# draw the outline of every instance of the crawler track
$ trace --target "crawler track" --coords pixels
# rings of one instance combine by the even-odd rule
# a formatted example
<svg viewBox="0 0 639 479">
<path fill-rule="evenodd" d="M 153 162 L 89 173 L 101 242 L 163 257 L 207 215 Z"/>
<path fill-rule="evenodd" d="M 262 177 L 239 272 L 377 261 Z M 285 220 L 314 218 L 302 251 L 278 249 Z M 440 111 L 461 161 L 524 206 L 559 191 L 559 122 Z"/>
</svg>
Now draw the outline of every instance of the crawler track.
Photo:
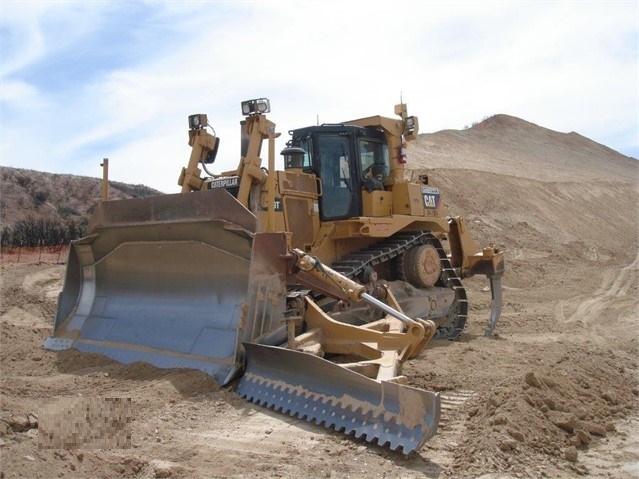
<svg viewBox="0 0 639 479">
<path fill-rule="evenodd" d="M 442 267 L 442 272 L 436 286 L 453 289 L 455 296 L 455 301 L 452 313 L 438 324 L 437 337 L 453 339 L 457 338 L 466 325 L 468 310 L 468 302 L 465 288 L 452 265 L 440 240 L 432 232 L 420 231 L 398 233 L 372 246 L 345 256 L 338 261 L 331 264 L 331 268 L 353 279 L 364 273 L 367 268 L 393 260 L 413 246 L 421 244 L 431 244 L 437 249 Z"/>
</svg>

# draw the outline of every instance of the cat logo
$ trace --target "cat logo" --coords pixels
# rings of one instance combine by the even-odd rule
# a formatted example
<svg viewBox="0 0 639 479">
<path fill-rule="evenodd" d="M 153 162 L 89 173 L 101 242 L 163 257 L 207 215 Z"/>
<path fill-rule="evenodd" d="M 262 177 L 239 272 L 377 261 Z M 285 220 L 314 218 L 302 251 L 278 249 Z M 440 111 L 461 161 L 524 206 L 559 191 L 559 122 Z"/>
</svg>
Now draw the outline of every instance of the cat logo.
<svg viewBox="0 0 639 479">
<path fill-rule="evenodd" d="M 436 208 L 436 197 L 433 195 L 425 195 L 427 194 L 423 195 L 424 201 L 424 207 L 427 208 Z"/>
<path fill-rule="evenodd" d="M 281 198 L 274 198 L 274 211 L 277 212 L 282 212 L 283 210 L 283 203 Z M 267 207 L 265 206 L 261 206 L 260 209 L 262 211 L 267 211 Z"/>
<path fill-rule="evenodd" d="M 424 208 L 429 209 L 437 209 L 439 204 L 440 194 L 438 188 L 426 187 L 422 187 L 422 192 Z"/>
</svg>

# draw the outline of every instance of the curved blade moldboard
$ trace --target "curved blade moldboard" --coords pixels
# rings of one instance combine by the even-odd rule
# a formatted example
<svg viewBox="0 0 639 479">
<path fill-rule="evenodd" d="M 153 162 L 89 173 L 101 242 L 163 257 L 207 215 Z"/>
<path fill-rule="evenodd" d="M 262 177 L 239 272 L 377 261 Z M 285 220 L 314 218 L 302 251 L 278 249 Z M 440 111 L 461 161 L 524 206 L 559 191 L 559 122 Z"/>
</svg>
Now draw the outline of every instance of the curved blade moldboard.
<svg viewBox="0 0 639 479">
<path fill-rule="evenodd" d="M 249 343 L 244 343 L 246 350 L 246 370 L 236 389 L 241 396 L 251 401 L 300 418 L 383 446 L 387 445 L 393 450 L 402 449 L 404 455 L 418 449 L 436 433 L 440 417 L 440 394 L 386 381 L 379 382 L 313 355 L 283 348 Z"/>
<path fill-rule="evenodd" d="M 45 347 L 58 350 L 73 347 L 82 351 L 102 354 L 123 363 L 145 361 L 162 368 L 183 367 L 202 369 L 222 384 L 229 382 L 243 364 L 239 351 L 242 310 L 249 287 L 252 241 L 250 232 L 254 227 L 255 217 L 226 192 L 209 194 L 205 192 L 146 199 L 104 202 L 93 220 L 93 235 L 72 242 L 63 290 L 60 295 L 53 336 L 45 342 Z"/>
</svg>

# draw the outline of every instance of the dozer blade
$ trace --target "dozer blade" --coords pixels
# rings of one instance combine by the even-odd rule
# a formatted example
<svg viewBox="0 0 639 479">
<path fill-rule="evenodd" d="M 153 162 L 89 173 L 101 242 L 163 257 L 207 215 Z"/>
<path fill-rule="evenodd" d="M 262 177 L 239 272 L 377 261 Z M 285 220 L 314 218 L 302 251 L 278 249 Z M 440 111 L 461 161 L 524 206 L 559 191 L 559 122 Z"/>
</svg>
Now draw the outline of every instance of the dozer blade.
<svg viewBox="0 0 639 479">
<path fill-rule="evenodd" d="M 227 192 L 220 189 L 187 194 L 166 195 L 148 198 L 102 202 L 93 216 L 88 237 L 72 242 L 64 286 L 60 294 L 53 336 L 45 342 L 45 347 L 58 350 L 74 347 L 81 351 L 102 354 L 124 363 L 144 361 L 163 368 L 196 368 L 211 374 L 221 384 L 226 384 L 243 365 L 239 350 L 241 342 L 241 317 L 248 290 L 255 217 Z"/>
<path fill-rule="evenodd" d="M 389 381 L 377 381 L 313 355 L 284 348 L 246 343 L 247 368 L 238 385 L 237 392 L 248 400 L 335 430 L 396 450 L 400 448 L 405 455 L 418 449 L 436 432 L 440 417 L 440 395 Z"/>
</svg>

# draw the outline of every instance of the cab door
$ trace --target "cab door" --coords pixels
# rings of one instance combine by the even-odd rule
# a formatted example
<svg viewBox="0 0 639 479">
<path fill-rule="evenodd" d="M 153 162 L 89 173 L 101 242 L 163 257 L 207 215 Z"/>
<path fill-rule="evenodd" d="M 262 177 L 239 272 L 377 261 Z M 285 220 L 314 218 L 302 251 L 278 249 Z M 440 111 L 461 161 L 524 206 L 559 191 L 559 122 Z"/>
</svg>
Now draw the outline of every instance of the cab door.
<svg viewBox="0 0 639 479">
<path fill-rule="evenodd" d="M 361 190 L 357 171 L 354 160 L 355 156 L 350 136 L 335 134 L 325 134 L 316 136 L 315 145 L 317 149 L 315 157 L 320 160 L 315 163 L 316 173 L 319 177 L 322 185 L 322 195 L 320 199 L 320 215 L 322 220 L 335 220 L 356 217 L 361 215 Z"/>
</svg>

